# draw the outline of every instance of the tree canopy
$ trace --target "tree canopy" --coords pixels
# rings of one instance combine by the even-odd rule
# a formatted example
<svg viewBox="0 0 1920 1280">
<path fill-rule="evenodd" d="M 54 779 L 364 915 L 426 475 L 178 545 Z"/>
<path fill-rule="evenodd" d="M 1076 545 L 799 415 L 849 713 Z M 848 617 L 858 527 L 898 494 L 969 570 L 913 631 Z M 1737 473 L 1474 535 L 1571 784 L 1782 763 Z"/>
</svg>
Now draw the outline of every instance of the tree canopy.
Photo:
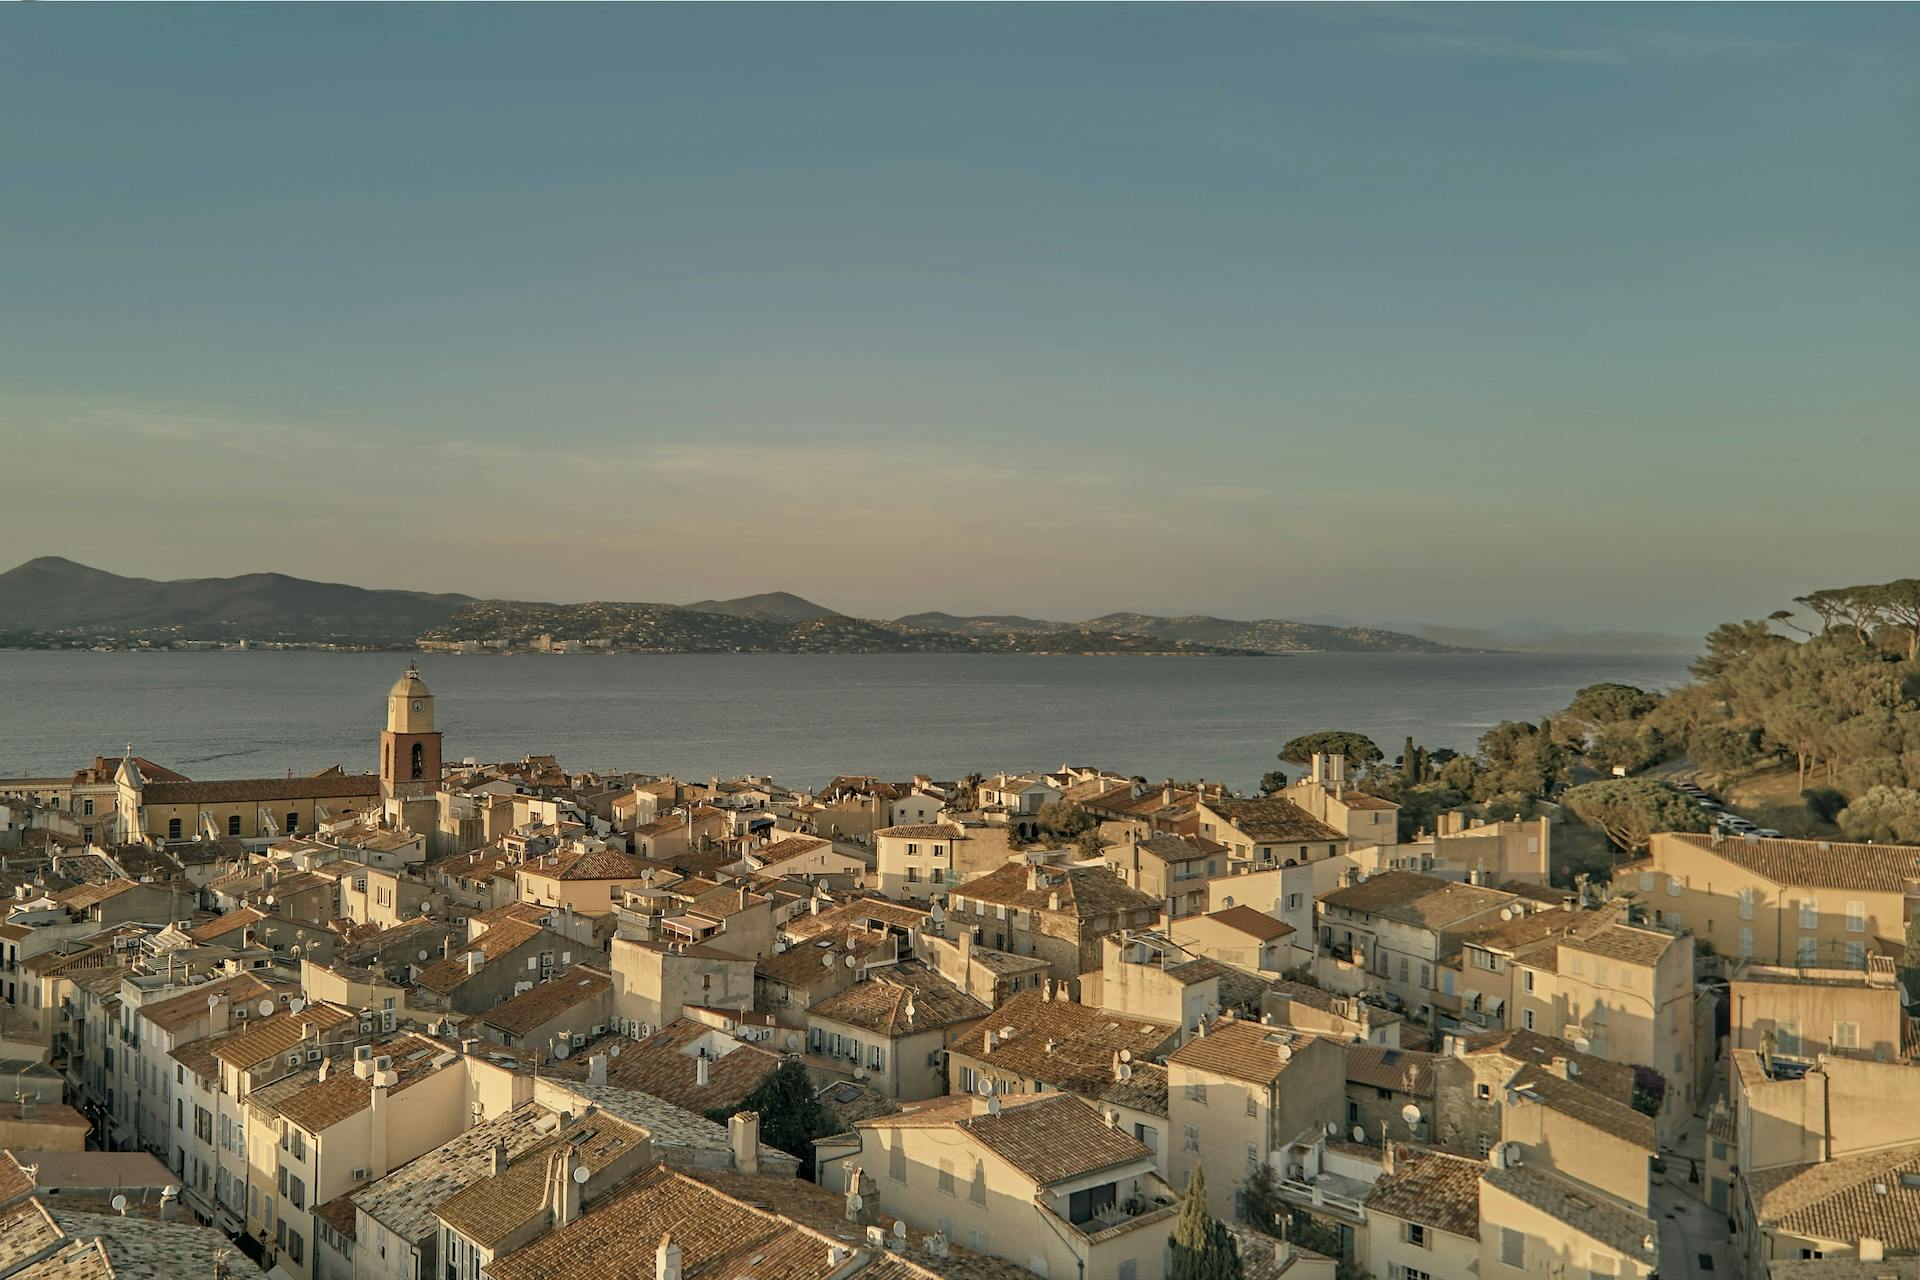
<svg viewBox="0 0 1920 1280">
<path fill-rule="evenodd" d="M 1837 823 L 1848 836 L 1856 840 L 1897 841 L 1905 842 L 1920 841 L 1920 791 L 1901 787 L 1878 785 L 1868 789 L 1838 814 Z"/>
<path fill-rule="evenodd" d="M 1631 853 L 1645 849 L 1652 833 L 1663 831 L 1704 831 L 1708 826 L 1705 815 L 1682 794 L 1667 786 L 1647 779 L 1627 778 L 1603 780 L 1572 787 L 1561 798 L 1563 805 L 1582 822 L 1601 830 L 1618 847 Z"/>
<path fill-rule="evenodd" d="M 1608 725 L 1623 721 L 1639 720 L 1658 706 L 1661 700 L 1659 696 L 1631 685 L 1604 682 L 1587 686 L 1577 691 L 1565 714 L 1573 719 L 1595 725 Z"/>
<path fill-rule="evenodd" d="M 1368 736 L 1354 731 L 1324 730 L 1294 738 L 1284 743 L 1277 757 L 1284 763 L 1309 764 L 1315 753 L 1337 753 L 1345 756 L 1349 770 L 1354 773 L 1381 760 L 1384 753 Z"/>
<path fill-rule="evenodd" d="M 837 1127 L 831 1116 L 817 1100 L 800 1058 L 788 1057 L 734 1111 L 754 1111 L 760 1114 L 760 1133 L 762 1141 L 799 1159 L 804 1176 L 812 1178 L 814 1140 L 834 1133 Z M 727 1112 L 708 1117 L 724 1123 Z"/>
</svg>

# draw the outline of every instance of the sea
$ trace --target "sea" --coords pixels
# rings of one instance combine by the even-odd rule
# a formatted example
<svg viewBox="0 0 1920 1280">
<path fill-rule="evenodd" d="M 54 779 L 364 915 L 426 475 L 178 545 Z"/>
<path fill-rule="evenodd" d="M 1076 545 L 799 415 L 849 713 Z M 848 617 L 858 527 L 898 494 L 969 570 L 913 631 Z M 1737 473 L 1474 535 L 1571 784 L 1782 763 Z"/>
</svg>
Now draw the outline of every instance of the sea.
<svg viewBox="0 0 1920 1280">
<path fill-rule="evenodd" d="M 1565 706 L 1578 687 L 1604 680 L 1663 690 L 1686 680 L 1685 659 L 1663 655 L 1463 654 L 1303 654 L 1257 658 L 904 655 L 422 656 L 418 665 L 433 692 L 447 760 L 497 761 L 551 753 L 567 768 L 639 770 L 691 778 L 763 774 L 794 787 L 818 786 L 837 774 L 955 778 L 970 773 L 1092 765 L 1149 778 L 1201 778 L 1251 790 L 1289 737 L 1322 729 L 1357 729 L 1395 757 L 1409 735 L 1424 746 L 1467 750 L 1499 720 L 1535 718 Z M 205 652 L 0 651 L 0 774 L 56 775 L 132 746 L 136 753 L 201 780 L 374 768 L 386 690 L 406 667 L 407 655 L 254 650 Z"/>
</svg>

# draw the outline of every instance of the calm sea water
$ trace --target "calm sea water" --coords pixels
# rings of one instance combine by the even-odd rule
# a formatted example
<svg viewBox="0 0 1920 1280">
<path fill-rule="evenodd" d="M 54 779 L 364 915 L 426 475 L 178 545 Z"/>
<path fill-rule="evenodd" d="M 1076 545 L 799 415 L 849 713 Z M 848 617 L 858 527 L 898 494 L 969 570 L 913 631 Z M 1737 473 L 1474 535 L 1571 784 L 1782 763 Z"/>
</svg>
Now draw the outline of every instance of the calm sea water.
<svg viewBox="0 0 1920 1280">
<path fill-rule="evenodd" d="M 420 666 L 435 694 L 448 758 L 504 759 L 552 752 L 569 768 L 618 767 L 699 777 L 766 772 L 791 785 L 816 785 L 839 773 L 963 775 L 969 771 L 1089 763 L 1147 776 L 1205 777 L 1248 788 L 1271 766 L 1279 743 L 1300 733 L 1335 727 L 1364 731 L 1393 756 L 1409 733 L 1425 745 L 1469 748 L 1487 727 L 1505 718 L 1531 718 L 1565 705 L 1576 688 L 1602 679 L 1663 688 L 1685 679 L 1683 660 L 1641 655 L 1325 655 L 1257 659 L 1087 658 L 951 655 L 815 656 L 810 655 L 427 657 Z M 259 776 L 324 768 L 373 769 L 386 689 L 405 667 L 405 656 L 266 652 L 145 655 L 0 651 L 0 773 L 54 773 L 133 744 L 138 753 L 198 778 Z"/>
</svg>

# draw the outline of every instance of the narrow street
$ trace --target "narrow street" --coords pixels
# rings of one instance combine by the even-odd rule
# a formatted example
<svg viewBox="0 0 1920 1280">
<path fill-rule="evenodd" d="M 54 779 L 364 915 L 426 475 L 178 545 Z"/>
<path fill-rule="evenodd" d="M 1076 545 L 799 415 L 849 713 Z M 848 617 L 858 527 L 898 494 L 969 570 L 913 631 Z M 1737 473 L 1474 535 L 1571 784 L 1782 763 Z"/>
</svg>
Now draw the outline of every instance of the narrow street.
<svg viewBox="0 0 1920 1280">
<path fill-rule="evenodd" d="M 1667 1173 L 1652 1181 L 1650 1215 L 1658 1223 L 1660 1236 L 1660 1274 L 1663 1280 L 1707 1276 L 1735 1277 L 1738 1273 L 1726 1216 L 1707 1207 L 1704 1184 L 1689 1183 L 1690 1160 L 1704 1173 L 1706 1119 L 1692 1115 L 1678 1132 L 1672 1150 L 1663 1150 Z"/>
</svg>

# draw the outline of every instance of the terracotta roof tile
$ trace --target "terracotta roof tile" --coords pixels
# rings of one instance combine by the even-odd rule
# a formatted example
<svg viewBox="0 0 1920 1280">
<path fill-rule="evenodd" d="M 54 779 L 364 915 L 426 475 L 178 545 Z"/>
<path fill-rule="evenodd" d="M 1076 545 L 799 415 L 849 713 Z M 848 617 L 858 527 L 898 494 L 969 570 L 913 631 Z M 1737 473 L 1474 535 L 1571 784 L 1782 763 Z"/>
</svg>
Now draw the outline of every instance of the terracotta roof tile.
<svg viewBox="0 0 1920 1280">
<path fill-rule="evenodd" d="M 1484 1162 L 1434 1151 L 1397 1147 L 1394 1169 L 1377 1180 L 1365 1200 L 1367 1209 L 1467 1238 L 1479 1238 L 1479 1184 Z"/>
<path fill-rule="evenodd" d="M 576 965 L 550 981 L 539 983 L 530 989 L 495 1006 L 482 1015 L 482 1021 L 512 1035 L 524 1035 L 544 1025 L 556 1017 L 611 990 L 612 980 L 610 973 L 583 965 Z"/>
<path fill-rule="evenodd" d="M 1205 1034 L 1195 1036 L 1168 1057 L 1168 1063 L 1261 1085 L 1268 1085 L 1281 1076 L 1297 1053 L 1317 1039 L 1287 1028 L 1239 1019 L 1221 1019 L 1208 1028 Z"/>
<path fill-rule="evenodd" d="M 1064 1091 L 1096 1098 L 1113 1084 L 1113 1058 L 1124 1049 L 1136 1060 L 1159 1055 L 1179 1033 L 1177 1027 L 1064 1000 L 1046 1000 L 1042 992 L 1026 990 L 1007 1000 L 951 1047 L 953 1051 L 980 1060 L 1001 1072 L 1037 1080 Z M 995 1046 L 990 1052 L 985 1047 L 988 1034 L 995 1036 Z"/>
</svg>

